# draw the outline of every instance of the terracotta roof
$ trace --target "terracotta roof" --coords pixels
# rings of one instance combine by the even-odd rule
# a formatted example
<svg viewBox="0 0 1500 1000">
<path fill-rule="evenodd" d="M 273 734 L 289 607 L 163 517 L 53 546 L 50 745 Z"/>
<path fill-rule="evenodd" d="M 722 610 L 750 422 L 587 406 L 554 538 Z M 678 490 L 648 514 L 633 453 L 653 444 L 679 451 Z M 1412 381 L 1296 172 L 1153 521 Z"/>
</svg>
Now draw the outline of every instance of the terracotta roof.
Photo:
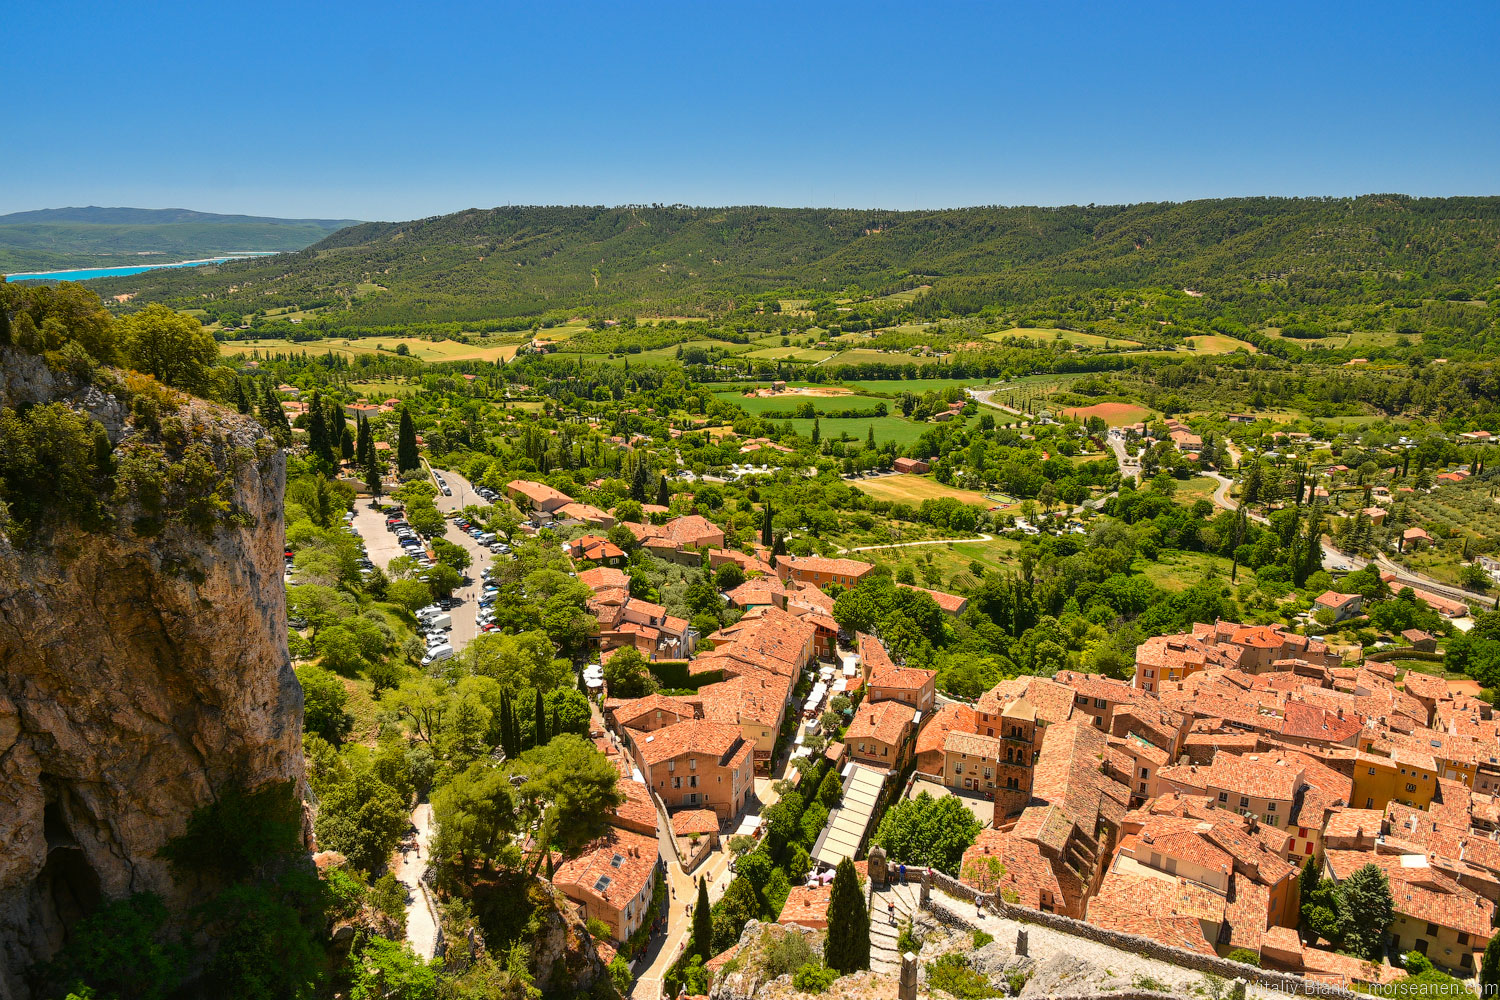
<svg viewBox="0 0 1500 1000">
<path fill-rule="evenodd" d="M 943 750 L 948 733 L 953 731 L 973 732 L 975 728 L 975 714 L 972 708 L 957 702 L 951 702 L 939 706 L 923 726 L 916 740 L 915 753 L 920 754 Z"/>
<path fill-rule="evenodd" d="M 867 701 L 862 703 L 844 734 L 843 741 L 847 744 L 872 739 L 894 747 L 899 746 L 915 715 L 914 708 L 897 701 L 886 701 L 873 704 Z"/>
<path fill-rule="evenodd" d="M 1379 867 L 1388 876 L 1395 910 L 1421 921 L 1431 922 L 1485 939 L 1493 933 L 1491 923 L 1494 905 L 1451 877 L 1434 869 L 1424 855 L 1399 855 L 1347 850 L 1327 850 L 1324 855 L 1328 866 L 1340 882 L 1366 863 Z"/>
<path fill-rule="evenodd" d="M 629 827 L 644 832 L 648 830 L 654 832 L 657 827 L 657 814 L 648 789 L 643 783 L 628 778 L 617 781 L 617 787 L 626 797 L 624 802 L 610 810 L 612 815 Z"/>
<path fill-rule="evenodd" d="M 628 588 L 629 582 L 629 577 L 627 573 L 617 568 L 601 566 L 577 573 L 577 579 L 583 584 L 596 592 L 608 588 Z"/>
<path fill-rule="evenodd" d="M 1044 893 L 1058 906 L 1066 901 L 1075 903 L 1083 897 L 1084 883 L 1065 866 L 1053 866 L 1037 844 L 1000 830 L 987 828 L 981 830 L 975 842 L 963 854 L 960 871 L 961 881 L 987 894 L 999 893 L 1004 898 L 1034 909 L 1040 909 Z"/>
<path fill-rule="evenodd" d="M 1217 954 L 1204 936 L 1199 916 L 1179 912 L 1176 881 L 1110 870 L 1106 875 L 1096 895 L 1088 904 L 1088 922 L 1109 929 L 1150 938 L 1163 943 L 1210 955 Z M 1216 916 L 1210 915 L 1201 918 L 1216 922 L 1223 919 L 1223 904 L 1221 899 Z"/>
<path fill-rule="evenodd" d="M 789 893 L 778 918 L 778 923 L 787 924 L 797 924 L 815 929 L 820 929 L 827 926 L 827 913 L 832 891 L 832 883 L 826 885 L 810 886 L 794 886 Z"/>
<path fill-rule="evenodd" d="M 691 719 L 698 716 L 702 705 L 694 700 L 669 696 L 655 692 L 640 698 L 620 701 L 614 704 L 606 703 L 606 708 L 610 709 L 619 726 L 634 729 L 641 728 L 633 724 L 647 716 L 660 713 L 665 717 L 675 716 L 684 719 Z"/>
<path fill-rule="evenodd" d="M 612 827 L 607 833 L 593 843 L 578 857 L 566 860 L 555 870 L 552 882 L 572 898 L 591 895 L 606 901 L 619 910 L 642 892 L 653 876 L 658 856 L 658 838 Z"/>
<path fill-rule="evenodd" d="M 898 584 L 899 587 L 923 593 L 931 597 L 941 610 L 948 614 L 953 615 L 962 613 L 968 605 L 968 599 L 964 597 L 907 584 Z"/>
<path fill-rule="evenodd" d="M 545 484 L 524 480 L 514 480 L 507 484 L 506 489 L 523 495 L 534 504 L 550 501 L 560 500 L 564 503 L 572 502 L 573 498 Z"/>
<path fill-rule="evenodd" d="M 719 819 L 712 809 L 679 810 L 671 815 L 671 823 L 674 836 L 689 836 L 693 834 L 711 833 L 719 830 Z"/>
<path fill-rule="evenodd" d="M 674 724 L 651 733 L 630 732 L 630 736 L 647 766 L 652 767 L 668 760 L 688 754 L 700 754 L 723 758 L 733 753 L 745 745 L 739 725 L 693 720 Z"/>
<path fill-rule="evenodd" d="M 778 566 L 784 566 L 793 571 L 798 570 L 858 578 L 872 569 L 874 565 L 857 560 L 811 556 L 806 557 L 784 556 L 779 559 Z"/>
</svg>

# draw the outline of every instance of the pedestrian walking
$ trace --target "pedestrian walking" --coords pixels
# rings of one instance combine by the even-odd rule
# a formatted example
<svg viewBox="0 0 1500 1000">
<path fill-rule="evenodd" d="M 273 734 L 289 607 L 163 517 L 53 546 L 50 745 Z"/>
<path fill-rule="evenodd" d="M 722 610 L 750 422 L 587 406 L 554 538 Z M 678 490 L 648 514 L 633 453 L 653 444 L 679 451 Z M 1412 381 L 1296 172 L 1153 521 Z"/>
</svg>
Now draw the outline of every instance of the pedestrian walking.
<svg viewBox="0 0 1500 1000">
<path fill-rule="evenodd" d="M 888 918 L 890 926 L 895 926 L 896 922 L 894 902 L 888 901 Z"/>
</svg>

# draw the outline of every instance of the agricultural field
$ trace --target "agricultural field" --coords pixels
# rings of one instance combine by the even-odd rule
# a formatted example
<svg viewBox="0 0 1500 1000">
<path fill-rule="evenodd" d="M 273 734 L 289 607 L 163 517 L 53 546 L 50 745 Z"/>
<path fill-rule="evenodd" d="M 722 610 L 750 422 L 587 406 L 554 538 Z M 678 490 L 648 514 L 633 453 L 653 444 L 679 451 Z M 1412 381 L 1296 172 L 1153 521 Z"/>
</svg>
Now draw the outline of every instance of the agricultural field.
<svg viewBox="0 0 1500 1000">
<path fill-rule="evenodd" d="M 1000 343 L 1009 338 L 1022 338 L 1038 342 L 1061 342 L 1079 346 L 1085 346 L 1101 348 L 1138 348 L 1142 345 L 1136 341 L 1117 338 L 1112 338 L 1070 330 L 1038 328 L 1017 328 L 984 334 L 984 339 Z"/>
<path fill-rule="evenodd" d="M 1190 347 L 1195 353 L 1206 354 L 1219 354 L 1230 353 L 1242 349 L 1250 353 L 1257 353 L 1258 349 L 1250 343 L 1226 336 L 1216 334 L 1196 336 L 1185 338 Z"/>
<path fill-rule="evenodd" d="M 1108 426 L 1115 427 L 1138 423 L 1149 420 L 1155 416 L 1153 411 L 1145 407 L 1134 404 L 1109 402 L 1093 404 L 1089 406 L 1067 408 L 1060 411 L 1061 415 L 1083 421 L 1095 416 L 1102 418 Z"/>
<path fill-rule="evenodd" d="M 414 394 L 421 388 L 419 384 L 392 380 L 372 380 L 349 383 L 349 387 L 368 399 L 379 401 L 388 398 L 402 398 Z"/>
<path fill-rule="evenodd" d="M 925 500 L 952 497 L 964 503 L 982 506 L 987 509 L 999 505 L 980 492 L 953 487 L 943 484 L 928 476 L 911 474 L 898 474 L 857 480 L 852 483 L 862 491 L 880 500 L 907 503 L 915 506 Z"/>
<path fill-rule="evenodd" d="M 490 346 L 483 346 L 445 340 L 435 342 L 417 338 L 389 338 L 374 337 L 357 339 L 331 339 L 303 342 L 294 342 L 282 339 L 263 339 L 226 342 L 220 345 L 222 353 L 229 356 L 248 354 L 255 351 L 274 354 L 324 354 L 330 351 L 351 357 L 384 353 L 394 355 L 398 346 L 403 344 L 407 347 L 409 356 L 425 362 L 446 362 L 467 360 L 492 361 L 507 361 L 515 355 L 519 346 L 513 343 Z"/>
<path fill-rule="evenodd" d="M 535 336 L 536 340 L 542 342 L 562 342 L 588 330 L 587 325 L 580 320 L 538 330 Z"/>
<path fill-rule="evenodd" d="M 953 388 L 984 388 L 987 384 L 981 379 L 936 378 L 930 379 L 915 378 L 917 379 L 896 379 L 845 381 L 839 384 L 865 394 L 887 396 L 897 396 L 905 392 L 911 392 L 919 395 L 933 391 L 941 391 Z"/>
<path fill-rule="evenodd" d="M 784 347 L 778 346 L 751 351 L 741 356 L 754 360 L 784 360 L 814 362 L 822 362 L 836 356 L 838 352 L 793 346 Z"/>
<path fill-rule="evenodd" d="M 934 357 L 920 357 L 898 352 L 887 352 L 870 349 L 850 349 L 837 354 L 833 363 L 841 365 L 876 364 L 903 365 L 923 365 L 935 363 L 941 359 Z"/>
<path fill-rule="evenodd" d="M 1199 499 L 1211 501 L 1214 490 L 1219 486 L 1218 482 L 1210 477 L 1198 475 L 1184 481 L 1174 481 L 1173 501 L 1183 506 L 1192 507 Z"/>
<path fill-rule="evenodd" d="M 715 396 L 757 416 L 769 413 L 785 415 L 806 404 L 811 404 L 816 412 L 823 413 L 855 409 L 869 410 L 878 404 L 886 401 L 850 392 L 846 392 L 829 395 L 810 395 L 788 392 L 770 396 L 747 396 L 740 392 L 716 392 Z"/>
</svg>

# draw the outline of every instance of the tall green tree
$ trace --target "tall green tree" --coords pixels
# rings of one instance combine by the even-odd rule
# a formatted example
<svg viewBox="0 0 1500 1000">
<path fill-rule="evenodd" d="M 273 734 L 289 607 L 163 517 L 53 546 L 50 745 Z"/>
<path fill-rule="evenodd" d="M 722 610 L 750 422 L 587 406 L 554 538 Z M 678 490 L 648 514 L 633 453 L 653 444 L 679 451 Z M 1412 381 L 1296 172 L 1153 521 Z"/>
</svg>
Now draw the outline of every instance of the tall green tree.
<svg viewBox="0 0 1500 1000">
<path fill-rule="evenodd" d="M 888 811 L 878 827 L 874 841 L 885 850 L 891 859 L 911 865 L 930 866 L 951 875 L 957 876 L 964 851 L 975 842 L 980 828 L 979 823 L 956 796 L 934 798 L 924 791 L 914 799 L 900 802 Z"/>
<path fill-rule="evenodd" d="M 769 547 L 773 545 L 774 539 L 772 520 L 772 508 L 768 499 L 764 505 L 760 539 L 763 546 Z"/>
<path fill-rule="evenodd" d="M 1357 954 L 1371 960 L 1379 959 L 1386 934 L 1394 918 L 1393 900 L 1387 875 L 1375 864 L 1366 864 L 1352 873 L 1338 886 L 1337 898 L 1344 935 L 1344 945 Z"/>
<path fill-rule="evenodd" d="M 713 930 L 712 917 L 705 879 L 700 876 L 696 902 L 694 907 L 690 953 L 706 960 L 712 957 L 712 943 Z M 1496 935 L 1496 940 L 1500 940 L 1500 935 Z"/>
<path fill-rule="evenodd" d="M 844 975 L 868 968 L 870 960 L 870 929 L 869 916 L 853 863 L 846 857 L 838 866 L 832 886 L 828 910 L 828 933 L 825 941 L 824 960 L 826 966 Z"/>
<path fill-rule="evenodd" d="M 545 707 L 544 696 L 541 690 L 537 689 L 535 693 L 534 723 L 533 736 L 534 746 L 545 746 L 548 742 L 547 716 Z"/>
<path fill-rule="evenodd" d="M 409 410 L 403 406 L 399 421 L 397 451 L 397 467 L 400 472 L 405 472 L 419 468 L 420 463 L 414 425 Z"/>
<path fill-rule="evenodd" d="M 219 356 L 218 344 L 197 319 L 156 303 L 120 320 L 120 330 L 127 366 L 153 376 L 164 384 L 202 395 L 209 387 L 209 375 Z"/>
<path fill-rule="evenodd" d="M 333 441 L 330 436 L 330 431 L 320 394 L 315 392 L 308 410 L 308 446 L 312 455 L 331 465 L 334 461 Z"/>
</svg>

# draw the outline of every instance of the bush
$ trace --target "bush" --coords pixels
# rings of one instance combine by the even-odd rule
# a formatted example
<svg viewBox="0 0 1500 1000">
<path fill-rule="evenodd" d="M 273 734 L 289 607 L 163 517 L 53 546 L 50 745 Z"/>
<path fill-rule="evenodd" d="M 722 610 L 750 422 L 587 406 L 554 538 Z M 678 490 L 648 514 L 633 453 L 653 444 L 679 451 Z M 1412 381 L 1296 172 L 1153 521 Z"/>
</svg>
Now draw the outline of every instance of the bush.
<svg viewBox="0 0 1500 1000">
<path fill-rule="evenodd" d="M 809 963 L 798 969 L 793 976 L 793 985 L 799 991 L 809 993 L 825 993 L 838 976 L 836 971 L 828 969 L 817 963 Z"/>
<path fill-rule="evenodd" d="M 794 930 L 789 930 L 778 939 L 772 941 L 765 950 L 764 965 L 768 980 L 795 972 L 810 964 L 817 964 L 817 956 L 808 941 L 806 935 Z"/>
<path fill-rule="evenodd" d="M 1230 961 L 1238 962 L 1258 967 L 1260 967 L 1260 957 L 1257 952 L 1246 948 L 1235 948 L 1228 952 L 1225 957 Z"/>
<path fill-rule="evenodd" d="M 1001 991 L 992 986 L 985 976 L 971 967 L 965 955 L 955 952 L 944 955 L 927 965 L 929 987 L 949 993 L 960 1000 L 981 1000 L 1002 995 Z"/>
</svg>

